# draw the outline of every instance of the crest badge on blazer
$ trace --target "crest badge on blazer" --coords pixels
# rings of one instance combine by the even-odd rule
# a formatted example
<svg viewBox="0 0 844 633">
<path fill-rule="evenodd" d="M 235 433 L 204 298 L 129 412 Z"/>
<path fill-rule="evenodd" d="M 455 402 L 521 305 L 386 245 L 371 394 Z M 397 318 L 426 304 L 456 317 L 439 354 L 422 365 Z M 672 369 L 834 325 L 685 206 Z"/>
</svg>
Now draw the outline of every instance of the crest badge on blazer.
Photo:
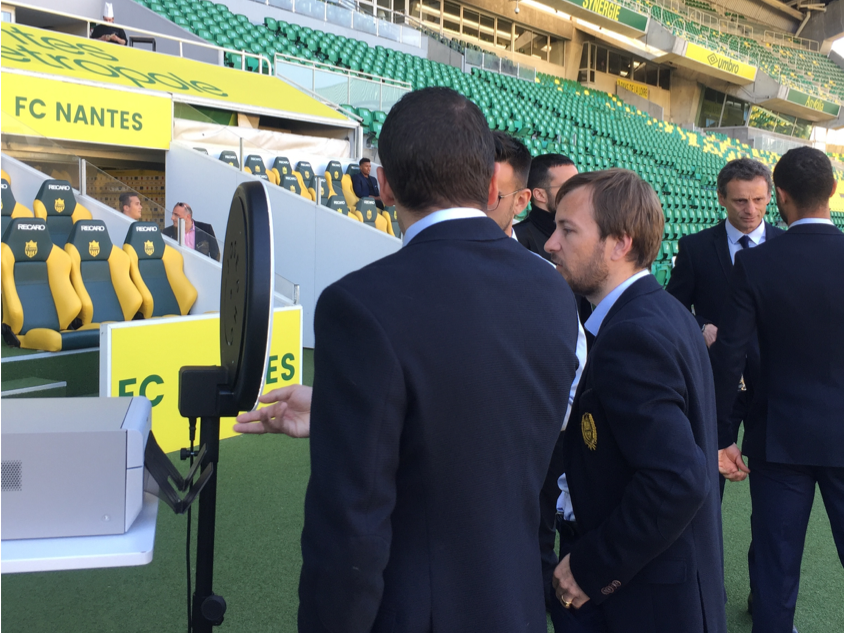
<svg viewBox="0 0 844 633">
<path fill-rule="evenodd" d="M 590 413 L 584 413 L 581 422 L 581 429 L 584 442 L 589 449 L 593 451 L 597 449 L 597 441 L 596 426 L 593 417 Z"/>
</svg>

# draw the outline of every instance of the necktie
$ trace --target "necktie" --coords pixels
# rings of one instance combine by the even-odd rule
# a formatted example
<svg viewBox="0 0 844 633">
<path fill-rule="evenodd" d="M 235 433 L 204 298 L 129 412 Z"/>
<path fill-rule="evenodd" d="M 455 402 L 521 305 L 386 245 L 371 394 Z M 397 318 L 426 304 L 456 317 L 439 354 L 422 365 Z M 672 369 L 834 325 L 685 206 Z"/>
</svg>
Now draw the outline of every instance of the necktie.
<svg viewBox="0 0 844 633">
<path fill-rule="evenodd" d="M 746 249 L 751 247 L 751 241 L 748 235 L 742 235 L 740 239 L 738 241 L 742 248 L 742 249 Z"/>
</svg>

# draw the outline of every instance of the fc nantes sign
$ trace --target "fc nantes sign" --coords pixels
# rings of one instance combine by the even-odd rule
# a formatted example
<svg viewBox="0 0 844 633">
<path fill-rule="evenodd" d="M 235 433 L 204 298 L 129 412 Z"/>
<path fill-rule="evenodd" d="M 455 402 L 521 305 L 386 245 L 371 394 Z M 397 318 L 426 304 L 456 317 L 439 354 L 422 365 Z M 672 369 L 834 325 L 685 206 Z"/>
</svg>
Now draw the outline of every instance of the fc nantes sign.
<svg viewBox="0 0 844 633">
<path fill-rule="evenodd" d="M 685 52 L 685 57 L 703 64 L 712 68 L 750 81 L 754 81 L 756 77 L 756 67 L 739 61 L 722 54 L 710 50 L 689 42 Z"/>
<path fill-rule="evenodd" d="M 188 445 L 188 422 L 180 416 L 178 409 L 179 371 L 182 366 L 198 366 L 219 365 L 219 316 L 214 314 L 108 324 L 101 325 L 100 372 L 100 396 L 146 396 L 152 403 L 152 425 L 157 441 L 165 452 L 171 452 Z M 302 360 L 302 312 L 300 306 L 276 308 L 273 313 L 271 349 L 265 376 L 264 393 L 283 386 L 301 382 Z M 221 425 L 221 437 L 233 437 L 233 419 L 224 419 Z"/>
<path fill-rule="evenodd" d="M 592 13 L 643 33 L 647 32 L 648 16 L 626 8 L 610 0 L 562 0 L 567 4 L 574 5 Z"/>
<path fill-rule="evenodd" d="M 123 146 L 168 149 L 172 133 L 172 106 L 170 98 L 105 88 L 101 88 L 9 72 L 2 72 L 2 111 L 8 115 L 13 115 L 21 125 L 38 134 L 52 139 L 82 141 Z M 20 130 L 4 128 L 4 132 L 14 133 Z M 4 124 L 9 120 L 4 116 Z"/>
</svg>

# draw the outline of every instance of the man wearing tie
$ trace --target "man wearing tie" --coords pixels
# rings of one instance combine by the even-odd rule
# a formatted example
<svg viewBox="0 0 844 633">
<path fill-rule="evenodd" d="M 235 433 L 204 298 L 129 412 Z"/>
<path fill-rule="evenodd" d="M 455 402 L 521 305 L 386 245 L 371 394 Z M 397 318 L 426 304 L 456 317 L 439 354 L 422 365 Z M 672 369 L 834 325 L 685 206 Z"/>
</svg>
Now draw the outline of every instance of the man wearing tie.
<svg viewBox="0 0 844 633">
<path fill-rule="evenodd" d="M 384 204 L 381 199 L 378 183 L 375 177 L 371 176 L 371 161 L 367 158 L 361 158 L 359 162 L 360 172 L 351 177 L 352 185 L 355 195 L 359 198 L 370 197 L 374 199 L 376 206 L 380 209 L 385 209 Z"/>
<path fill-rule="evenodd" d="M 830 221 L 829 200 L 837 187 L 829 159 L 817 149 L 802 147 L 788 151 L 773 170 L 778 206 L 790 229 L 781 238 L 737 254 L 731 278 L 731 290 L 721 317 L 721 328 L 711 350 L 717 400 L 720 472 L 728 479 L 740 482 L 749 472 L 752 507 L 751 525 L 755 555 L 751 563 L 754 582 L 753 633 L 792 633 L 805 535 L 817 485 L 820 489 L 840 558 L 844 565 L 844 361 L 844 235 Z M 761 365 L 754 403 L 745 421 L 745 435 L 742 448 L 749 461 L 746 466 L 735 442 L 731 415 L 736 397 L 735 387 L 746 365 L 745 356 L 758 335 Z"/>
<path fill-rule="evenodd" d="M 765 211 L 771 198 L 772 186 L 770 171 L 760 162 L 744 157 L 729 162 L 718 175 L 717 186 L 719 204 L 726 210 L 727 218 L 713 227 L 682 238 L 679 243 L 679 252 L 666 290 L 694 313 L 707 346 L 711 347 L 717 338 L 721 321 L 721 313 L 729 291 L 729 277 L 736 253 L 741 250 L 754 247 L 782 235 L 783 231 L 764 220 Z M 758 345 L 754 339 L 748 351 L 744 372 L 744 388 L 738 392 L 730 418 L 732 440 L 737 441 L 740 424 L 747 416 L 753 400 L 754 388 L 760 373 Z M 753 549 L 752 542 L 748 552 L 751 592 L 748 598 L 748 610 L 752 612 L 752 589 L 754 585 L 752 567 Z M 723 493 L 725 480 L 722 475 L 719 479 L 721 496 Z"/>
</svg>

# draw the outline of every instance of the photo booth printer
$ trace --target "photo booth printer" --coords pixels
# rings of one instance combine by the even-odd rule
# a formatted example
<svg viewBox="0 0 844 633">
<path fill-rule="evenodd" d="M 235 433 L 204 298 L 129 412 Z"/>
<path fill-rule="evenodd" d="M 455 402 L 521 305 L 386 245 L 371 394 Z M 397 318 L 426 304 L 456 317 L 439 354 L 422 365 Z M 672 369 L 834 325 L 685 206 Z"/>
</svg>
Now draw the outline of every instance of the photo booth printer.
<svg viewBox="0 0 844 633">
<path fill-rule="evenodd" d="M 2 399 L 2 515 L 0 528 L 2 540 L 86 536 L 119 535 L 129 530 L 142 508 L 145 479 L 144 457 L 151 426 L 151 405 L 147 398 L 62 398 Z"/>
</svg>

